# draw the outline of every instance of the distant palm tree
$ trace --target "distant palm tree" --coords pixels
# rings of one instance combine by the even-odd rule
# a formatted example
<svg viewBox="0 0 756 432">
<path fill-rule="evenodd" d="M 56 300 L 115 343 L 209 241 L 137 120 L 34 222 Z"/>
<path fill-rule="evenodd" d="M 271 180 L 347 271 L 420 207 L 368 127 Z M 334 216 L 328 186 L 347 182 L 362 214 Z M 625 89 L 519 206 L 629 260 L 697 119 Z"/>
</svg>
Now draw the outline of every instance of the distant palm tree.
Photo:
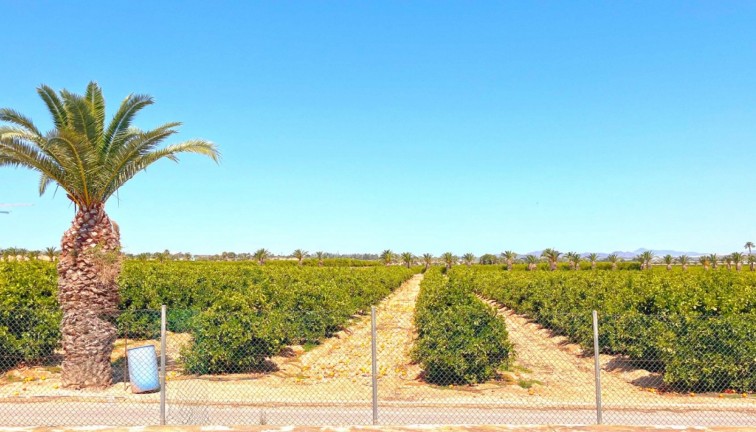
<svg viewBox="0 0 756 432">
<path fill-rule="evenodd" d="M 382 261 L 383 261 L 384 265 L 388 266 L 393 262 L 395 258 L 395 254 L 389 249 L 387 249 L 382 252 L 380 256 Z"/>
<path fill-rule="evenodd" d="M 645 269 L 645 259 L 640 253 L 633 258 L 634 261 L 638 261 L 640 264 L 640 269 L 643 270 Z"/>
<path fill-rule="evenodd" d="M 749 241 L 745 243 L 744 248 L 747 249 L 748 249 L 748 255 L 751 255 L 751 249 L 755 247 L 756 247 L 756 244 L 750 241 Z"/>
<path fill-rule="evenodd" d="M 264 265 L 266 261 L 270 258 L 270 253 L 267 249 L 263 248 L 261 248 L 256 251 L 253 255 L 253 257 L 257 260 L 260 265 Z"/>
<path fill-rule="evenodd" d="M 736 271 L 741 271 L 742 268 L 742 264 L 744 260 L 744 256 L 743 254 L 738 252 L 735 252 L 730 255 L 730 258 L 732 262 L 735 266 L 736 267 Z"/>
<path fill-rule="evenodd" d="M 717 254 L 715 253 L 713 253 L 708 256 L 712 269 L 717 269 L 719 258 Z"/>
<path fill-rule="evenodd" d="M 674 263 L 674 258 L 669 253 L 662 258 L 662 261 L 666 264 L 666 268 L 668 271 L 672 269 L 673 261 Z"/>
<path fill-rule="evenodd" d="M 506 261 L 508 271 L 511 271 L 514 262 L 517 258 L 517 253 L 513 251 L 509 250 L 507 251 L 506 251 L 501 254 L 502 258 Z"/>
<path fill-rule="evenodd" d="M 732 269 L 732 260 L 730 255 L 727 255 L 722 258 L 726 266 L 728 271 Z"/>
<path fill-rule="evenodd" d="M 609 261 L 612 265 L 612 270 L 617 270 L 619 258 L 617 254 L 611 254 L 607 256 L 607 261 Z"/>
<path fill-rule="evenodd" d="M 749 264 L 750 271 L 754 271 L 754 269 L 756 262 L 756 256 L 748 254 L 747 261 Z"/>
<path fill-rule="evenodd" d="M 653 253 L 653 251 L 645 251 L 640 255 L 643 259 L 645 264 L 645 268 L 650 271 L 652 267 L 652 262 L 655 257 Z"/>
<path fill-rule="evenodd" d="M 529 271 L 533 271 L 537 269 L 537 265 L 539 261 L 539 258 L 534 255 L 530 254 L 532 255 L 526 255 L 525 257 L 525 261 L 527 265 L 527 270 Z"/>
<path fill-rule="evenodd" d="M 315 254 L 318 260 L 318 266 L 321 267 L 325 264 L 324 263 L 325 252 L 321 251 L 317 251 Z"/>
<path fill-rule="evenodd" d="M 433 262 L 433 258 L 432 254 L 428 253 L 425 253 L 422 258 L 425 266 L 425 270 L 427 270 L 432 266 Z"/>
<path fill-rule="evenodd" d="M 401 254 L 402 260 L 405 264 L 407 268 L 411 268 L 411 266 L 415 258 L 413 254 L 410 252 L 405 252 Z"/>
<path fill-rule="evenodd" d="M 551 271 L 555 271 L 557 267 L 557 263 L 561 254 L 560 252 L 555 249 L 551 248 L 544 249 L 541 254 L 541 257 L 546 259 L 549 263 Z"/>
<path fill-rule="evenodd" d="M 450 252 L 445 252 L 441 257 L 447 269 L 451 269 L 457 258 Z"/>
<path fill-rule="evenodd" d="M 677 260 L 681 265 L 683 271 L 686 271 L 690 262 L 690 257 L 686 255 L 681 255 L 681 256 L 677 258 Z"/>
<path fill-rule="evenodd" d="M 591 264 L 591 270 L 595 270 L 596 268 L 596 264 L 598 260 L 599 256 L 598 253 L 589 253 L 587 257 Z"/>
<path fill-rule="evenodd" d="M 296 249 L 292 254 L 292 256 L 298 260 L 298 265 L 303 265 L 303 261 L 309 254 L 308 252 L 301 249 Z"/>
<path fill-rule="evenodd" d="M 44 252 L 45 256 L 49 259 L 50 262 L 55 262 L 58 254 L 58 250 L 54 247 L 47 247 Z"/>
<path fill-rule="evenodd" d="M 462 258 L 463 260 L 467 266 L 471 266 L 475 260 L 475 255 L 471 253 L 467 253 L 462 256 Z"/>
<path fill-rule="evenodd" d="M 703 266 L 704 270 L 708 271 L 711 263 L 710 258 L 707 256 L 700 256 L 698 260 L 701 265 Z"/>
<path fill-rule="evenodd" d="M 568 252 L 565 256 L 571 269 L 574 270 L 579 270 L 581 257 L 577 252 Z"/>
</svg>

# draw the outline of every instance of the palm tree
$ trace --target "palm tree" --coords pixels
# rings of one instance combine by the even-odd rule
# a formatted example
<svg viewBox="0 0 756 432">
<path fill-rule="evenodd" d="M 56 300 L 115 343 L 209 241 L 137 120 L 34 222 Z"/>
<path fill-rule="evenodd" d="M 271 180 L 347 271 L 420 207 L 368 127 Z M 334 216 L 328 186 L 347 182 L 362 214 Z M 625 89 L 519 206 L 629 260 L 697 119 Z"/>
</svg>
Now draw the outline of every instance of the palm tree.
<svg viewBox="0 0 756 432">
<path fill-rule="evenodd" d="M 690 257 L 686 255 L 681 255 L 681 256 L 677 258 L 677 260 L 681 265 L 683 271 L 686 271 L 690 262 Z"/>
<path fill-rule="evenodd" d="M 755 247 L 756 247 L 756 244 L 750 241 L 749 241 L 745 243 L 744 248 L 747 249 L 748 249 L 748 255 L 751 255 L 751 249 Z"/>
<path fill-rule="evenodd" d="M 700 256 L 698 260 L 701 265 L 703 266 L 704 270 L 708 271 L 711 262 L 709 257 L 707 256 Z"/>
<path fill-rule="evenodd" d="M 644 252 L 640 254 L 640 256 L 643 260 L 645 267 L 645 269 L 650 270 L 651 270 L 652 262 L 655 257 L 653 253 L 653 251 L 644 251 Z"/>
<path fill-rule="evenodd" d="M 581 257 L 579 253 L 575 252 L 568 252 L 565 256 L 568 262 L 571 269 L 574 270 L 579 270 L 580 268 L 580 263 Z"/>
<path fill-rule="evenodd" d="M 298 259 L 298 265 L 303 265 L 303 259 L 310 255 L 309 254 L 308 252 L 301 249 L 296 249 L 292 254 L 294 258 Z"/>
<path fill-rule="evenodd" d="M 442 259 L 447 269 L 451 269 L 451 268 L 456 261 L 457 258 L 450 252 L 446 252 L 442 255 Z"/>
<path fill-rule="evenodd" d="M 719 258 L 716 253 L 712 253 L 714 254 L 710 254 L 708 258 L 711 263 L 712 269 L 716 269 L 717 267 Z"/>
<path fill-rule="evenodd" d="M 756 256 L 754 256 L 749 254 L 747 258 L 747 261 L 749 264 L 750 271 L 754 271 L 754 267 L 756 263 Z"/>
<path fill-rule="evenodd" d="M 318 260 L 318 266 L 321 267 L 324 265 L 324 261 L 325 253 L 322 251 L 317 251 L 315 254 Z"/>
<path fill-rule="evenodd" d="M 511 271 L 514 262 L 517 258 L 517 253 L 513 251 L 509 250 L 507 251 L 506 251 L 501 254 L 502 258 L 506 261 L 507 269 L 509 271 Z"/>
<path fill-rule="evenodd" d="M 662 258 L 662 261 L 666 264 L 666 268 L 668 271 L 672 269 L 672 265 L 674 261 L 674 258 L 669 253 Z"/>
<path fill-rule="evenodd" d="M 254 252 L 253 257 L 257 260 L 260 265 L 264 265 L 266 261 L 270 258 L 271 254 L 268 250 L 264 248 L 261 248 Z"/>
<path fill-rule="evenodd" d="M 468 267 L 472 265 L 475 260 L 475 255 L 471 253 L 467 253 L 462 256 L 462 258 L 463 260 Z"/>
<path fill-rule="evenodd" d="M 431 266 L 433 262 L 433 258 L 432 254 L 429 253 L 425 253 L 422 258 L 425 265 L 425 270 L 428 270 Z"/>
<path fill-rule="evenodd" d="M 598 261 L 598 257 L 599 257 L 598 253 L 589 253 L 587 257 L 591 264 L 591 270 L 595 270 L 596 268 L 596 262 Z"/>
<path fill-rule="evenodd" d="M 532 255 L 526 255 L 525 257 L 525 261 L 527 265 L 527 270 L 529 271 L 533 271 L 537 269 L 537 265 L 539 261 L 539 258 L 534 255 L 530 254 Z"/>
<path fill-rule="evenodd" d="M 61 324 L 63 353 L 62 380 L 64 387 L 104 387 L 112 382 L 110 358 L 116 336 L 113 318 L 118 309 L 118 278 L 121 268 L 119 227 L 105 213 L 105 204 L 128 180 L 158 160 L 165 159 L 176 161 L 180 153 L 195 153 L 205 155 L 217 162 L 219 155 L 214 144 L 200 139 L 158 148 L 162 142 L 177 132 L 178 123 L 167 123 L 152 130 L 142 131 L 131 125 L 140 110 L 153 103 L 153 98 L 145 95 L 130 95 L 124 99 L 110 122 L 106 124 L 105 103 L 100 86 L 90 81 L 83 96 L 62 89 L 59 94 L 46 85 L 40 86 L 37 91 L 52 116 L 53 130 L 42 133 L 29 118 L 12 109 L 0 109 L 0 121 L 9 125 L 0 127 L 0 166 L 26 167 L 40 174 L 39 191 L 42 195 L 52 183 L 62 189 L 73 203 L 76 214 L 69 230 L 63 235 L 58 269 L 58 298 L 63 314 Z"/>
<path fill-rule="evenodd" d="M 549 248 L 543 250 L 541 254 L 541 258 L 546 258 L 550 265 L 550 270 L 555 271 L 557 267 L 558 260 L 561 253 L 555 249 Z"/>
<path fill-rule="evenodd" d="M 634 261 L 638 261 L 640 264 L 640 269 L 643 270 L 645 269 L 645 260 L 644 258 L 640 253 L 633 258 Z"/>
<path fill-rule="evenodd" d="M 415 258 L 413 254 L 410 252 L 405 252 L 401 254 L 401 256 L 402 260 L 405 264 L 407 268 L 411 268 L 411 266 Z"/>
<path fill-rule="evenodd" d="M 393 252 L 389 249 L 387 249 L 382 252 L 380 256 L 385 265 L 388 266 L 393 262 L 395 256 Z"/>
<path fill-rule="evenodd" d="M 612 270 L 617 270 L 619 258 L 617 254 L 611 254 L 607 256 L 607 260 L 612 264 Z"/>
<path fill-rule="evenodd" d="M 47 247 L 44 252 L 45 256 L 47 256 L 47 257 L 50 262 L 54 262 L 55 261 L 58 254 L 58 251 L 56 247 Z"/>
<path fill-rule="evenodd" d="M 722 258 L 723 259 L 728 271 L 731 270 L 732 266 L 732 262 L 731 257 L 730 255 L 727 255 Z"/>
<path fill-rule="evenodd" d="M 742 264 L 744 260 L 744 256 L 743 254 L 738 252 L 735 252 L 730 255 L 730 258 L 732 262 L 735 266 L 736 267 L 736 271 L 741 271 L 742 268 Z"/>
</svg>

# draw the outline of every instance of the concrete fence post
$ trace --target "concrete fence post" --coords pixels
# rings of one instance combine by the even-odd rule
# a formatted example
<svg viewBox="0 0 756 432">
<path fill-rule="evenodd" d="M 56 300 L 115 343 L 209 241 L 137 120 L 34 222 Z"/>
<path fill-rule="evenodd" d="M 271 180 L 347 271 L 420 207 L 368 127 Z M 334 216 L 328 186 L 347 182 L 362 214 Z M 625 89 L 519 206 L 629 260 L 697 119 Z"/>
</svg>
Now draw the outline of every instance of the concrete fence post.
<svg viewBox="0 0 756 432">
<path fill-rule="evenodd" d="M 378 390 L 377 375 L 378 371 L 377 366 L 377 351 L 376 310 L 375 306 L 371 306 L 371 343 L 372 381 L 372 422 L 374 425 L 378 424 Z"/>
<path fill-rule="evenodd" d="M 597 424 L 602 424 L 602 406 L 601 383 L 600 371 L 599 348 L 599 343 L 598 322 L 597 311 L 594 309 L 592 313 L 593 325 L 594 353 L 595 375 L 596 406 L 597 420 Z"/>
<path fill-rule="evenodd" d="M 161 305 L 161 340 L 160 363 L 160 425 L 166 425 L 166 349 L 167 351 L 166 332 L 167 323 L 166 314 L 167 310 L 166 305 Z"/>
</svg>

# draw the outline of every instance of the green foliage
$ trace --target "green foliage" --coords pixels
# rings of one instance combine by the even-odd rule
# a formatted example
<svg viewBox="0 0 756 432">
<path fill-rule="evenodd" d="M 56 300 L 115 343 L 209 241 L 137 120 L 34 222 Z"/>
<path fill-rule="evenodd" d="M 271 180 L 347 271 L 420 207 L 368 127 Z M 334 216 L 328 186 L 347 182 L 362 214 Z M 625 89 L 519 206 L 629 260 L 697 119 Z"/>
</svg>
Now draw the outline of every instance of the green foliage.
<svg viewBox="0 0 756 432">
<path fill-rule="evenodd" d="M 192 324 L 194 341 L 192 345 L 184 349 L 182 355 L 187 371 L 198 374 L 239 373 L 262 369 L 267 358 L 276 353 L 284 343 L 284 317 L 282 313 L 270 308 L 263 293 L 259 292 L 255 296 L 249 293 L 231 292 L 219 298 L 209 309 L 198 314 Z"/>
<path fill-rule="evenodd" d="M 285 344 L 316 343 L 342 328 L 351 317 L 368 310 L 421 268 L 375 266 L 361 267 L 314 267 L 291 265 L 260 265 L 255 262 L 233 262 L 145 261 L 131 260 L 125 262 L 120 279 L 120 313 L 117 319 L 119 336 L 134 339 L 153 339 L 159 337 L 161 304 L 167 305 L 167 324 L 170 331 L 191 333 L 195 344 L 185 352 L 187 365 L 194 373 L 215 373 L 254 369 L 264 364 L 265 358 Z M 56 300 L 56 273 L 55 264 L 41 261 L 19 262 L 0 263 L 0 357 L 13 358 L 12 362 L 38 360 L 50 354 L 58 344 L 60 316 Z"/>
<path fill-rule="evenodd" d="M 567 336 L 587 349 L 592 348 L 591 310 L 599 310 L 601 345 L 604 352 L 624 354 L 650 368 L 663 371 L 666 384 L 682 390 L 713 391 L 732 389 L 740 391 L 756 391 L 756 382 L 753 378 L 756 364 L 756 274 L 751 272 L 705 271 L 698 269 L 687 271 L 668 271 L 660 267 L 652 271 L 634 272 L 597 271 L 589 272 L 507 272 L 497 268 L 455 268 L 450 277 L 466 280 L 476 292 L 531 317 L 543 325 Z"/>
<path fill-rule="evenodd" d="M 415 320 L 418 336 L 412 351 L 412 358 L 423 366 L 426 381 L 437 384 L 468 384 L 482 382 L 492 378 L 500 368 L 508 367 L 513 357 L 512 347 L 508 340 L 508 335 L 503 321 L 498 318 L 495 310 L 477 298 L 466 288 L 446 279 L 438 268 L 426 272 L 416 306 Z"/>
<path fill-rule="evenodd" d="M 44 262 L 37 260 L 25 262 L 0 263 L 0 367 L 5 368 L 12 367 L 21 362 L 35 362 L 51 355 L 59 343 L 60 336 L 59 325 L 61 318 L 56 299 L 56 274 L 54 265 Z"/>
</svg>

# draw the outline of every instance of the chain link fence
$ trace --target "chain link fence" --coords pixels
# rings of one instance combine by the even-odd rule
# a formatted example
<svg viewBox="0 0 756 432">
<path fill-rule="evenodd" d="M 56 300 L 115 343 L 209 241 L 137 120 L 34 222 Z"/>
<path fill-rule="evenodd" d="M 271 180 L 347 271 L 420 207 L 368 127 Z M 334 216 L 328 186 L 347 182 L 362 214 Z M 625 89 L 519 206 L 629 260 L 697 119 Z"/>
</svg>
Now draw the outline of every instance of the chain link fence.
<svg viewBox="0 0 756 432">
<path fill-rule="evenodd" d="M 0 424 L 7 426 L 79 425 L 212 424 L 562 424 L 711 425 L 756 426 L 756 335 L 726 318 L 677 319 L 665 316 L 598 315 L 595 328 L 590 311 L 562 319 L 564 325 L 548 328 L 491 302 L 490 309 L 505 326 L 510 358 L 490 378 L 471 384 L 428 374 L 413 351 L 417 341 L 417 326 L 413 317 L 418 287 L 412 285 L 389 296 L 371 313 L 356 315 L 345 328 L 336 329 L 323 341 L 286 341 L 283 348 L 269 322 L 250 322 L 232 313 L 209 321 L 204 311 L 168 310 L 122 311 L 114 321 L 118 331 L 111 357 L 112 384 L 102 389 L 75 389 L 66 387 L 62 373 L 58 311 L 20 310 L 0 311 Z M 445 361 L 455 365 L 480 359 L 480 352 L 453 352 Z M 488 330 L 471 322 L 477 335 Z M 438 342 L 452 344 L 452 334 Z"/>
</svg>

